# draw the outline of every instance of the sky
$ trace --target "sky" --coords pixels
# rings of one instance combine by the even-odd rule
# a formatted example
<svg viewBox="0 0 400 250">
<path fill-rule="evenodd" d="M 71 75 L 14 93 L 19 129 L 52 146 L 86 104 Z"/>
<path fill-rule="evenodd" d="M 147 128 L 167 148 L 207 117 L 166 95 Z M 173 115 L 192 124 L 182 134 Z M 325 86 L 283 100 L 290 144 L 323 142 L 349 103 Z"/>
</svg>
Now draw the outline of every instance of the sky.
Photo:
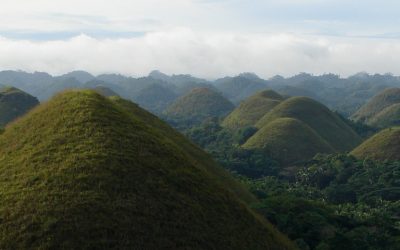
<svg viewBox="0 0 400 250">
<path fill-rule="evenodd" d="M 400 2 L 392 0 L 207 0 L 30 0 L 0 0 L 0 70 L 44 71 L 56 75 L 76 70 L 85 70 L 94 74 L 115 73 L 136 76 L 143 76 L 156 69 L 169 74 L 187 73 L 206 78 L 214 78 L 246 72 L 253 72 L 266 78 L 276 75 L 290 76 L 302 72 L 321 74 L 330 72 L 346 76 L 359 72 L 400 74 Z"/>
</svg>

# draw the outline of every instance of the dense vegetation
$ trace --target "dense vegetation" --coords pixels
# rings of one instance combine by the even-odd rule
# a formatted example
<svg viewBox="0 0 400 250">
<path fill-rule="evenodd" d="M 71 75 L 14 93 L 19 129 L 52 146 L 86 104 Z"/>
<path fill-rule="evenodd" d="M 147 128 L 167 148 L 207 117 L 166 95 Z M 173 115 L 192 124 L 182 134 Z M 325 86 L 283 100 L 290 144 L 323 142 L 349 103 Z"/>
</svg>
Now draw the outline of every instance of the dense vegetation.
<svg viewBox="0 0 400 250">
<path fill-rule="evenodd" d="M 290 182 L 274 177 L 267 177 L 255 180 L 242 179 L 262 201 L 254 205 L 261 213 L 298 244 L 300 249 L 360 249 L 381 250 L 399 249 L 400 243 L 400 224 L 399 220 L 400 212 L 400 185 L 398 181 L 400 177 L 400 162 L 389 162 L 361 161 L 346 155 L 332 155 L 330 156 L 318 156 L 303 167 L 298 173 L 294 182 Z"/>
<path fill-rule="evenodd" d="M 400 184 L 399 180 L 400 166 L 399 162 L 365 160 L 346 155 L 318 155 L 309 161 L 297 163 L 295 168 L 290 168 L 283 171 L 281 164 L 261 151 L 254 149 L 244 149 L 239 145 L 247 140 L 258 130 L 252 127 L 234 131 L 221 127 L 218 120 L 214 119 L 206 121 L 201 125 L 185 130 L 188 137 L 195 141 L 209 152 L 226 168 L 235 174 L 240 178 L 261 201 L 252 204 L 261 213 L 294 241 L 300 249 L 357 249 L 384 250 L 399 249 L 400 243 L 400 219 Z M 299 149 L 287 153 L 288 158 Z M 301 147 L 305 142 L 299 141 L 296 146 Z"/>
<path fill-rule="evenodd" d="M 12 87 L 4 87 L 0 89 L 0 127 L 2 127 L 20 116 L 21 116 L 27 112 L 35 106 L 39 104 L 38 100 L 34 97 L 16 88 Z"/>
<path fill-rule="evenodd" d="M 0 137 L 0 235 L 0 249 L 36 248 L 41 249 L 181 249 L 291 249 L 291 243 L 264 220 L 256 216 L 242 201 L 255 201 L 250 194 L 214 163 L 210 157 L 158 119 L 134 104 L 116 97 L 108 99 L 92 91 L 74 91 L 58 95 L 8 127 Z"/>
</svg>

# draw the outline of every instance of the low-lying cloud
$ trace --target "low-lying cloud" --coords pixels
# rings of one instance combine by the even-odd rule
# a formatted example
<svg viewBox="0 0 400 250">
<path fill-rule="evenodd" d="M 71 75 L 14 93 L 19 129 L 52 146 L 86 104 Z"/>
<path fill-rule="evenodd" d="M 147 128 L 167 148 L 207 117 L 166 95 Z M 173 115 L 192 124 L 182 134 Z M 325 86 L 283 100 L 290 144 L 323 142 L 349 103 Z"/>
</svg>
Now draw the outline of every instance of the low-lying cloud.
<svg viewBox="0 0 400 250">
<path fill-rule="evenodd" d="M 83 34 L 67 40 L 53 41 L 40 41 L 16 40 L 0 37 L 0 70 L 11 69 L 17 69 L 31 72 L 36 71 L 45 71 L 56 75 L 75 70 L 86 70 L 94 74 L 107 73 L 118 73 L 139 76 L 146 75 L 150 70 L 158 69 L 166 73 L 187 73 L 202 77 L 213 78 L 228 75 L 233 75 L 243 72 L 254 72 L 263 77 L 270 77 L 276 74 L 291 75 L 301 72 L 307 72 L 317 74 L 331 72 L 340 74 L 344 76 L 361 71 L 366 71 L 372 73 L 382 73 L 391 72 L 395 74 L 400 74 L 400 43 L 394 39 L 348 38 L 313 36 L 305 36 L 286 34 L 263 34 L 203 33 L 184 28 L 158 32 L 151 32 L 139 37 L 115 39 L 96 39 Z"/>
</svg>

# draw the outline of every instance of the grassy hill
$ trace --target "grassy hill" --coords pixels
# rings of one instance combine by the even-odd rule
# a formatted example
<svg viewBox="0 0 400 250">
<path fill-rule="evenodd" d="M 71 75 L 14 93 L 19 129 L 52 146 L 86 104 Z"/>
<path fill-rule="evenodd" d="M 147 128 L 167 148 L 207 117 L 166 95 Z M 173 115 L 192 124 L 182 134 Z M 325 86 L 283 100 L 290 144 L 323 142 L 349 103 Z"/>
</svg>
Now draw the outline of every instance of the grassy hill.
<svg viewBox="0 0 400 250">
<path fill-rule="evenodd" d="M 288 240 L 250 210 L 242 200 L 250 201 L 255 199 L 206 154 L 157 118 L 130 102 L 117 97 L 107 98 L 93 91 L 70 91 L 58 95 L 48 102 L 39 106 L 16 122 L 9 125 L 0 137 L 0 248 L 5 249 L 157 249 L 291 249 L 292 245 Z"/>
<path fill-rule="evenodd" d="M 265 115 L 255 124 L 260 129 L 279 118 L 293 118 L 303 122 L 311 128 L 333 148 L 337 151 L 347 151 L 352 149 L 361 143 L 361 138 L 343 120 L 323 105 L 316 101 L 306 97 L 292 97 L 282 102 Z"/>
<path fill-rule="evenodd" d="M 262 148 L 271 158 L 279 160 L 284 165 L 292 164 L 298 162 L 310 159 L 318 153 L 332 153 L 336 151 L 319 135 L 305 123 L 293 118 L 278 118 L 264 126 L 253 135 L 242 147 L 250 149 Z"/>
<path fill-rule="evenodd" d="M 261 117 L 262 117 L 283 100 L 283 97 L 274 91 L 272 90 L 266 90 L 259 92 L 252 96 L 241 102 L 240 105 L 225 118 L 222 124 L 222 126 L 232 129 L 238 129 L 250 126 L 254 126 Z"/>
<path fill-rule="evenodd" d="M 223 116 L 227 114 L 234 109 L 234 105 L 228 100 L 219 93 L 215 91 L 208 88 L 195 88 L 187 94 L 179 98 L 165 110 L 164 114 L 170 118 L 185 119 L 202 120 L 208 117 L 219 117 Z"/>
<path fill-rule="evenodd" d="M 386 128 L 400 125 L 400 103 L 396 103 L 385 108 L 370 119 L 369 118 L 368 124 L 371 126 L 379 128 Z"/>
<path fill-rule="evenodd" d="M 378 113 L 383 111 L 393 105 L 400 103 L 400 88 L 389 88 L 384 90 L 375 96 L 368 102 L 359 109 L 352 117 L 353 120 L 363 122 L 369 125 L 377 125 L 379 126 L 383 124 L 387 124 L 388 121 L 392 119 L 396 119 L 395 117 L 393 118 L 388 117 L 388 115 L 393 115 L 397 113 L 386 110 L 383 115 Z M 383 118 L 382 124 L 380 124 L 379 118 Z"/>
<path fill-rule="evenodd" d="M 18 117 L 23 115 L 35 106 L 39 104 L 38 100 L 34 97 L 16 88 L 12 87 L 5 87 L 0 89 L 0 126 L 3 126 L 12 121 Z"/>
<path fill-rule="evenodd" d="M 379 160 L 385 160 L 400 161 L 400 127 L 389 128 L 384 130 L 373 136 L 367 140 L 350 153 L 360 159 L 369 158 Z"/>
</svg>

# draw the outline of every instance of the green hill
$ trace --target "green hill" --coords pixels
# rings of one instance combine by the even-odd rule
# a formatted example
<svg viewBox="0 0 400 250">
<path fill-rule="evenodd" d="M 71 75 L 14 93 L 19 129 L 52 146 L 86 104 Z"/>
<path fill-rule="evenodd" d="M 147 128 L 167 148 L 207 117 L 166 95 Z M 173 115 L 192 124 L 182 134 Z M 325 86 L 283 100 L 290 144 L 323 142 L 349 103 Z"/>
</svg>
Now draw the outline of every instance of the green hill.
<svg viewBox="0 0 400 250">
<path fill-rule="evenodd" d="M 310 159 L 318 153 L 332 153 L 336 151 L 320 136 L 311 128 L 304 123 L 296 119 L 290 118 L 277 118 L 256 132 L 242 147 L 250 149 L 262 148 L 271 157 L 280 161 L 281 164 L 287 165 Z"/>
<path fill-rule="evenodd" d="M 4 126 L 18 117 L 24 114 L 35 106 L 39 104 L 38 100 L 34 97 L 16 88 L 12 87 L 5 87 L 0 89 L 0 126 Z"/>
<path fill-rule="evenodd" d="M 379 160 L 383 160 L 400 161 L 400 127 L 389 128 L 384 130 L 373 136 L 367 140 L 351 152 L 351 154 L 361 159 L 365 158 L 369 158 Z"/>
<path fill-rule="evenodd" d="M 379 128 L 386 128 L 400 125 L 400 103 L 396 103 L 385 108 L 370 119 L 369 118 L 368 124 L 371 126 Z"/>
<path fill-rule="evenodd" d="M 333 148 L 337 151 L 347 151 L 352 149 L 361 143 L 361 137 L 351 128 L 337 115 L 328 109 L 328 108 L 316 101 L 306 97 L 293 97 L 284 101 L 274 108 L 260 119 L 255 125 L 260 129 L 279 118 L 293 118 L 303 122 L 311 128 Z"/>
<path fill-rule="evenodd" d="M 187 94 L 179 98 L 165 110 L 164 114 L 169 118 L 178 119 L 196 120 L 200 121 L 208 117 L 221 117 L 227 114 L 234 109 L 234 105 L 228 100 L 219 93 L 208 88 L 195 88 Z"/>
<path fill-rule="evenodd" d="M 70 91 L 58 95 L 9 126 L 0 137 L 0 244 L 0 249 L 222 249 L 291 249 L 291 243 L 247 207 L 241 200 L 253 200 L 252 196 L 212 161 L 210 157 L 154 116 L 130 102 L 117 97 L 106 98 L 93 91 Z"/>
<path fill-rule="evenodd" d="M 375 96 L 358 110 L 352 117 L 353 120 L 363 122 L 369 125 L 376 125 L 380 126 L 385 124 L 386 126 L 389 120 L 400 118 L 400 117 L 389 117 L 387 116 L 396 114 L 396 112 L 386 110 L 383 114 L 378 114 L 393 105 L 400 103 L 400 88 L 389 88 L 384 90 Z M 383 118 L 382 124 L 378 119 Z M 388 124 L 389 125 L 395 125 L 393 124 Z"/>
<path fill-rule="evenodd" d="M 254 126 L 259 119 L 280 103 L 284 98 L 273 90 L 265 90 L 260 92 L 259 92 L 252 96 L 241 102 L 240 105 L 225 118 L 222 124 L 222 126 L 232 129 L 238 129 L 250 126 Z"/>
</svg>

